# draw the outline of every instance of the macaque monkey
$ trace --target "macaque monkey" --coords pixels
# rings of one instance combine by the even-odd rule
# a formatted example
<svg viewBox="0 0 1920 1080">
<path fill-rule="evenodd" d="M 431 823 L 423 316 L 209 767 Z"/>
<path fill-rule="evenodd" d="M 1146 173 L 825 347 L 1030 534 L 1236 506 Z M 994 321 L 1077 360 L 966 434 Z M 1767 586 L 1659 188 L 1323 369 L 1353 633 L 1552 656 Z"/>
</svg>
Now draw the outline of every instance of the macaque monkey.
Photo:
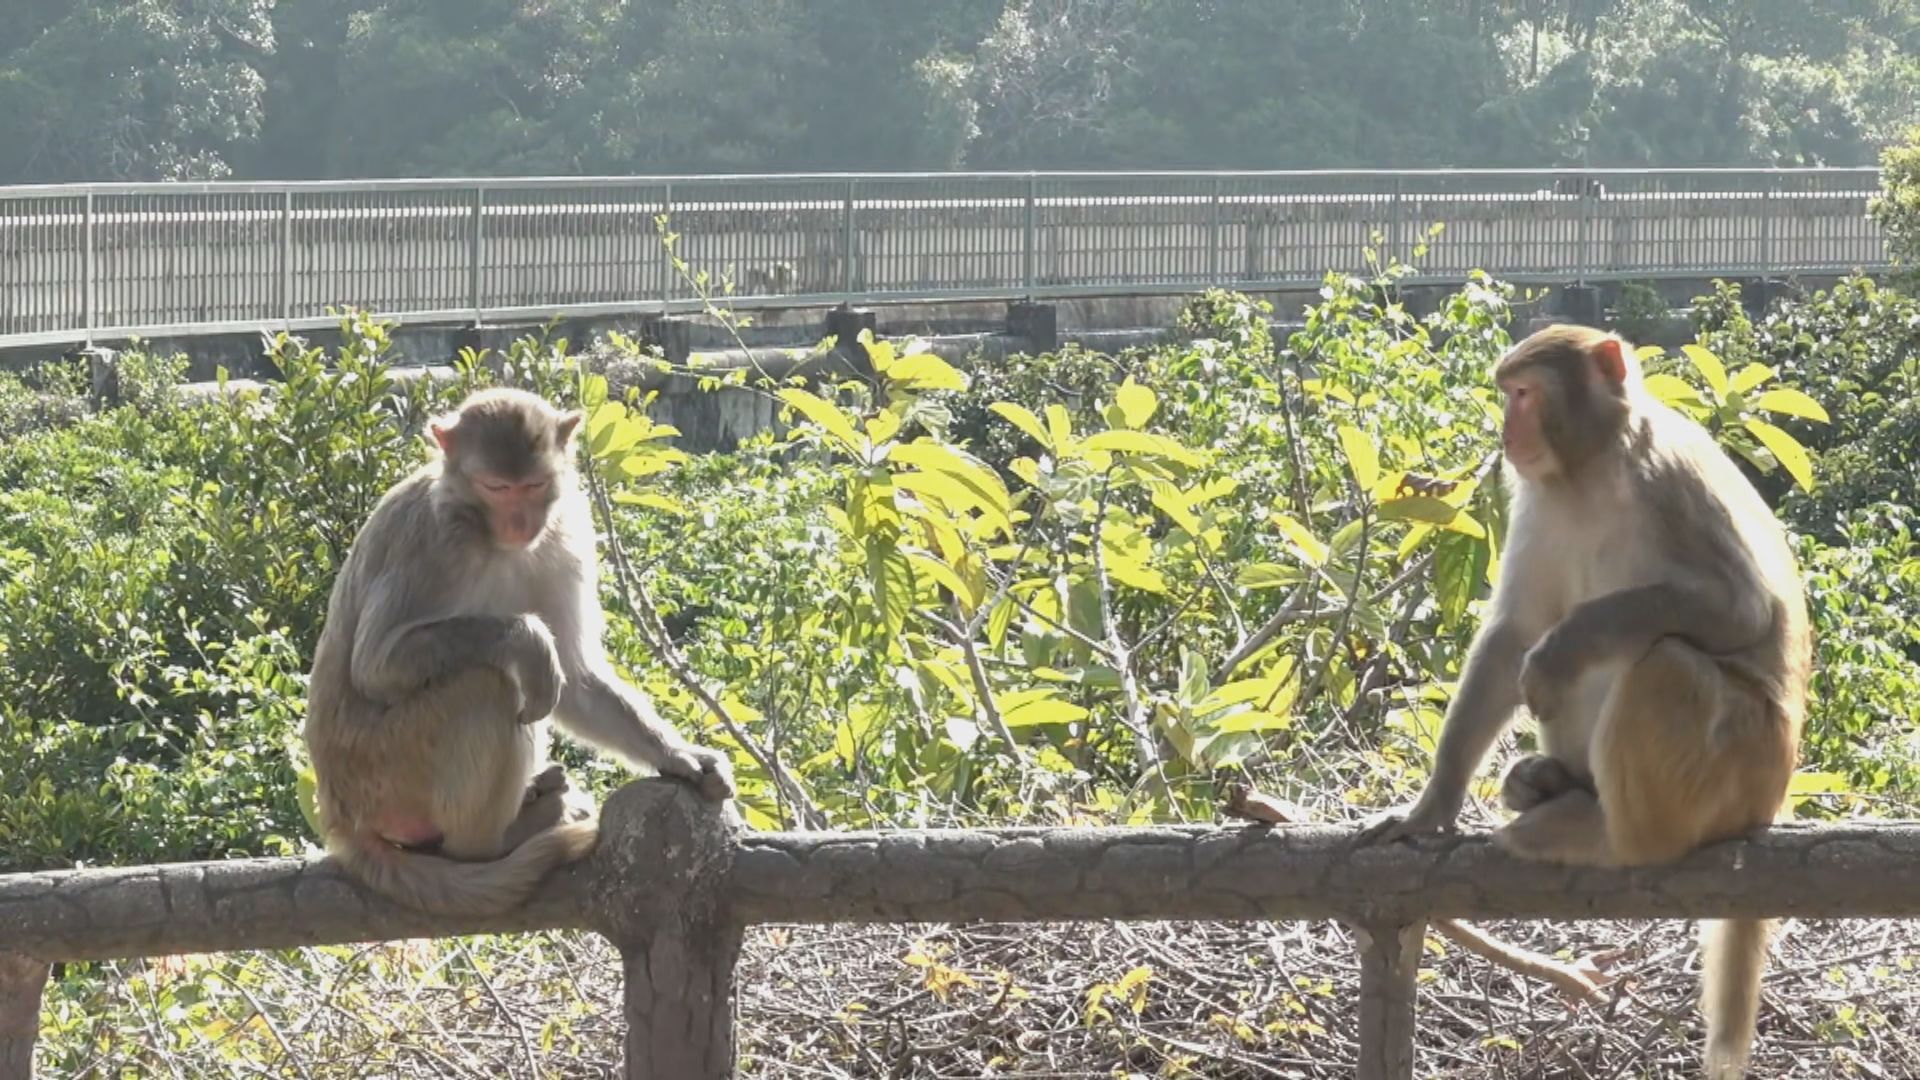
<svg viewBox="0 0 1920 1080">
<path fill-rule="evenodd" d="M 792 292 L 796 276 L 794 267 L 790 262 L 779 261 L 766 268 L 758 267 L 749 268 L 746 274 L 746 283 L 749 293 L 755 295 L 774 295 Z"/>
<path fill-rule="evenodd" d="M 1517 706 L 1525 704 L 1538 722 L 1541 753 L 1518 759 L 1503 778 L 1502 800 L 1518 816 L 1493 834 L 1494 843 L 1519 856 L 1576 865 L 1625 866 L 1671 862 L 1699 847 L 1766 827 L 1781 812 L 1796 760 L 1811 658 L 1811 635 L 1801 579 L 1783 529 L 1758 493 L 1703 429 L 1648 394 L 1631 347 L 1613 334 L 1555 325 L 1524 339 L 1500 360 L 1493 375 L 1506 400 L 1502 444 L 1514 495 L 1500 577 L 1446 717 L 1429 783 L 1411 810 L 1375 821 L 1380 840 L 1452 829 L 1470 780 Z M 1742 1075 L 1749 1055 L 1770 926 L 1765 920 L 1730 920 L 1703 928 L 1707 1071 L 1714 1080 Z"/>
<path fill-rule="evenodd" d="M 479 391 L 429 427 L 440 453 L 385 494 L 356 538 L 335 582 L 313 664 L 305 735 L 317 778 L 317 799 L 327 846 L 355 877 L 396 900 L 433 913 L 488 914 L 518 905 L 553 867 L 586 856 L 598 837 L 590 809 L 572 801 L 561 768 L 545 765 L 548 714 L 571 732 L 624 758 L 692 783 L 710 800 L 733 795 L 731 771 L 723 754 L 691 745 L 656 714 L 646 697 L 620 679 L 604 656 L 592 519 L 570 461 L 580 413 L 560 413 L 537 396 L 516 390 Z"/>
</svg>

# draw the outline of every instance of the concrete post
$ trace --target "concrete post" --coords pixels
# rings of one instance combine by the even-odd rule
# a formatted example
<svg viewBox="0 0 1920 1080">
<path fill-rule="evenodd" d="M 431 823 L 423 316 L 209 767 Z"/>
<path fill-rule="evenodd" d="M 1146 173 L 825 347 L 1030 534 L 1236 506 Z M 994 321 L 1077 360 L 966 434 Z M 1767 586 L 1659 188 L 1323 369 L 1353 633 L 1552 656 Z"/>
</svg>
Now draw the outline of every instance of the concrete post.
<svg viewBox="0 0 1920 1080">
<path fill-rule="evenodd" d="M 724 892 L 742 826 L 731 808 L 705 801 L 690 787 L 675 780 L 653 779 L 630 784 L 609 798 L 602 815 L 602 836 L 586 898 L 590 919 L 622 952 L 625 982 L 627 1080 L 727 1080 L 734 1075 L 734 969 L 744 932 Z"/>
</svg>

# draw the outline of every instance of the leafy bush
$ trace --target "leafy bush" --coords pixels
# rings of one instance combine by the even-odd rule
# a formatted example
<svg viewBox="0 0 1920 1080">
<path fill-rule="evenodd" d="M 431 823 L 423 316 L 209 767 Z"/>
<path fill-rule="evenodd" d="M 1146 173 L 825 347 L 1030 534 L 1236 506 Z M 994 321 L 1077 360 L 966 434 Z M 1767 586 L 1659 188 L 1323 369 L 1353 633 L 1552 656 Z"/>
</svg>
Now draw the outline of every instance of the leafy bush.
<svg viewBox="0 0 1920 1080">
<path fill-rule="evenodd" d="M 1778 303 L 1757 323 L 1744 310 L 1737 285 L 1721 284 L 1713 295 L 1697 299 L 1694 314 L 1701 340 L 1733 364 L 1767 366 L 1804 389 L 1831 419 L 1827 424 L 1788 419 L 1783 425 L 1819 456 L 1820 485 L 1812 490 L 1792 493 L 1782 500 L 1782 511 L 1790 522 L 1831 542 L 1841 542 L 1848 511 L 1886 501 L 1911 501 L 1914 475 L 1920 475 L 1920 301 L 1864 278 L 1848 278 L 1803 300 Z"/>
<path fill-rule="evenodd" d="M 1211 817 L 1225 779 L 1334 800 L 1381 801 L 1418 778 L 1493 571 L 1505 510 L 1496 464 L 1498 404 L 1484 372 L 1508 344 L 1509 290 L 1479 276 L 1424 318 L 1397 302 L 1398 266 L 1367 277 L 1330 276 L 1300 331 L 1276 344 L 1261 304 L 1230 293 L 1206 293 L 1183 312 L 1180 339 L 1111 358 L 1071 349 L 967 375 L 913 346 L 867 341 L 873 374 L 831 385 L 684 371 L 779 403 L 789 425 L 727 453 L 688 458 L 648 416 L 649 395 L 599 374 L 668 366 L 618 338 L 583 361 L 561 341 L 524 339 L 492 363 L 468 354 L 450 384 L 395 378 L 381 326 L 356 317 L 337 357 L 280 340 L 274 388 L 188 399 L 172 391 L 167 360 L 133 357 L 122 406 L 6 439 L 0 476 L 0 770 L 20 796 L 0 807 L 0 844 L 9 868 L 285 850 L 308 836 L 296 797 L 303 674 L 338 561 L 379 494 L 423 458 L 422 420 L 481 382 L 509 381 L 586 410 L 586 474 L 602 529 L 610 655 L 685 730 L 735 753 L 744 812 L 761 826 L 825 819 L 858 824 Z M 1896 504 L 1850 516 L 1843 550 L 1803 540 L 1821 618 L 1824 682 L 1809 733 L 1815 761 L 1851 782 L 1906 796 L 1905 733 L 1859 724 L 1910 699 L 1913 551 Z M 1701 348 L 1654 360 L 1650 389 L 1701 418 L 1752 465 L 1810 482 L 1802 445 L 1768 419 L 1810 413 L 1788 385 L 1796 371 L 1751 360 L 1747 336 L 1716 336 L 1733 367 Z M 618 780 L 619 766 L 575 748 L 565 758 L 596 787 Z"/>
</svg>

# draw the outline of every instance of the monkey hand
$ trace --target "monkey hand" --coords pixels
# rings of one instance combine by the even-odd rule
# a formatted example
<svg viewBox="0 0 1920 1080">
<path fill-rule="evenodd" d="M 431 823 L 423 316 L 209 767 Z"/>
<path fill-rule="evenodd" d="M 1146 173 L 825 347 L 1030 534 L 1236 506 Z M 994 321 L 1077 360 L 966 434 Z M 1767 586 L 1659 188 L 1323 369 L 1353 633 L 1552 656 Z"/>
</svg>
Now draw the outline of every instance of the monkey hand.
<svg viewBox="0 0 1920 1080">
<path fill-rule="evenodd" d="M 685 781 L 696 787 L 704 798 L 718 803 L 734 796 L 734 787 L 730 761 L 723 753 L 705 747 L 690 746 L 670 751 L 660 767 L 661 774 Z"/>
<path fill-rule="evenodd" d="M 1525 654 L 1519 678 L 1522 701 L 1537 720 L 1545 721 L 1558 714 L 1567 690 L 1577 673 L 1573 671 L 1568 652 L 1561 644 L 1564 639 L 1560 634 L 1550 633 Z"/>
<path fill-rule="evenodd" d="M 511 659 L 511 674 L 520 692 L 518 722 L 524 725 L 539 722 L 551 714 L 558 704 L 565 684 L 565 677 L 551 632 L 537 619 L 529 618 L 524 623 Z"/>
<path fill-rule="evenodd" d="M 1432 796 L 1431 786 L 1411 808 L 1389 810 L 1375 816 L 1362 827 L 1357 841 L 1362 845 L 1374 845 L 1391 843 L 1414 836 L 1443 834 L 1455 831 L 1458 807 L 1445 805 L 1442 800 Z"/>
</svg>

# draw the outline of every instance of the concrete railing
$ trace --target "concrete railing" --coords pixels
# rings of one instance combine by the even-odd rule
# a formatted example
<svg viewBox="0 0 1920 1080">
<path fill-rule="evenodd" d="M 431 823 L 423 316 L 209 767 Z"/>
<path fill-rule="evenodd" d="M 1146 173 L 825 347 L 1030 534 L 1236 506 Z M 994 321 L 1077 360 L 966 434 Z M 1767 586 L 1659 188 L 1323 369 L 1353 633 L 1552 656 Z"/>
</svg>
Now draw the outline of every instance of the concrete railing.
<svg viewBox="0 0 1920 1080">
<path fill-rule="evenodd" d="M 734 1074 L 734 967 L 746 925 L 765 923 L 1214 919 L 1338 919 L 1355 927 L 1360 945 L 1360 1077 L 1375 1080 L 1413 1076 L 1415 984 L 1424 925 L 1437 918 L 1909 917 L 1920 914 L 1920 825 L 1780 826 L 1749 840 L 1717 845 L 1670 867 L 1624 871 L 1575 870 L 1513 860 L 1476 835 L 1381 847 L 1357 846 L 1350 828 L 1285 826 L 909 831 L 894 833 L 754 833 L 676 783 L 647 779 L 620 789 L 605 804 L 602 841 L 591 859 L 560 873 L 523 909 L 492 919 L 430 919 L 371 896 L 327 860 L 269 859 L 0 876 L 0 1080 L 29 1078 L 39 1000 L 51 962 L 559 928 L 595 929 L 619 948 L 624 964 L 627 1076 L 633 1080 L 709 1080 Z"/>
<path fill-rule="evenodd" d="M 1865 210 L 1879 186 L 1877 169 L 1448 170 L 1252 172 L 847 174 L 0 186 L 0 347 L 331 325 L 328 307 L 351 305 L 407 323 L 509 322 L 594 314 L 684 311 L 700 303 L 687 271 L 730 275 L 745 306 L 1181 293 L 1216 285 L 1253 291 L 1315 286 L 1328 270 L 1361 272 L 1368 247 L 1389 258 L 1417 258 L 1419 279 L 1456 283 L 1477 269 L 1514 281 L 1576 283 L 1647 278 L 1842 273 L 1886 266 L 1884 236 Z M 678 237 L 671 251 L 660 240 L 662 218 Z"/>
</svg>

